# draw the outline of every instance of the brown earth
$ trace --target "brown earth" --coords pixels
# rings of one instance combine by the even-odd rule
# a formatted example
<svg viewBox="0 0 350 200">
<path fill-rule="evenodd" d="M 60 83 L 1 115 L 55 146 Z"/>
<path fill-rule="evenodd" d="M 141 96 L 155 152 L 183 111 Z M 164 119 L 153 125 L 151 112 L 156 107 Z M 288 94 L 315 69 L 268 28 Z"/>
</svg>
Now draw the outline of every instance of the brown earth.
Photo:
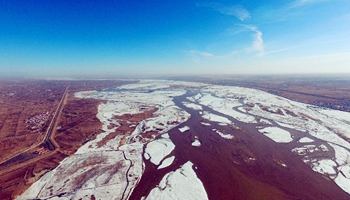
<svg viewBox="0 0 350 200">
<path fill-rule="evenodd" d="M 96 118 L 97 110 L 97 105 L 102 101 L 93 99 L 79 99 L 74 97 L 74 92 L 88 90 L 99 90 L 120 85 L 127 82 L 110 80 L 100 81 L 87 80 L 81 81 L 57 81 L 35 80 L 1 80 L 0 85 L 0 140 L 2 145 L 0 147 L 1 152 L 0 159 L 0 200 L 12 199 L 24 191 L 44 174 L 57 166 L 62 159 L 72 154 L 83 144 L 92 138 L 101 131 L 101 122 Z M 42 143 L 47 127 L 51 120 L 61 98 L 68 84 L 70 86 L 66 102 L 54 129 L 53 138 L 59 146 L 57 149 L 53 148 L 52 141 Z M 25 120 L 48 111 L 51 116 L 45 121 L 45 125 L 39 130 L 33 130 L 26 125 Z M 28 148 L 31 151 L 25 152 Z"/>
</svg>

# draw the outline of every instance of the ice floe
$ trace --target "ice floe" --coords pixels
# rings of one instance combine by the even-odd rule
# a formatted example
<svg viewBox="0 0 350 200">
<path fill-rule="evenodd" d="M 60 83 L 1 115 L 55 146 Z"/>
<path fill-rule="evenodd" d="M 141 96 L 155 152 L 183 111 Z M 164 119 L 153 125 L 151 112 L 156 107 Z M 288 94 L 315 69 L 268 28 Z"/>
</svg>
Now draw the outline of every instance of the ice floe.
<svg viewBox="0 0 350 200">
<path fill-rule="evenodd" d="M 302 143 L 310 143 L 315 141 L 307 137 L 303 137 L 299 139 L 299 142 Z"/>
<path fill-rule="evenodd" d="M 292 152 L 294 152 L 298 154 L 299 155 L 306 155 L 307 152 L 311 152 L 311 153 L 315 151 L 316 145 L 305 145 L 302 147 L 297 147 L 292 149 Z"/>
<path fill-rule="evenodd" d="M 333 160 L 325 159 L 321 160 L 319 160 L 315 162 L 312 163 L 312 169 L 317 172 L 323 174 L 335 175 L 338 172 L 334 169 L 336 169 L 337 165 Z"/>
<path fill-rule="evenodd" d="M 203 118 L 213 122 L 216 122 L 224 124 L 230 124 L 232 123 L 228 118 L 214 114 L 208 112 L 204 112 L 202 116 Z"/>
<path fill-rule="evenodd" d="M 198 104 L 186 102 L 182 102 L 182 105 L 183 103 L 186 107 L 196 110 L 203 110 L 202 106 L 198 105 Z"/>
<path fill-rule="evenodd" d="M 264 119 L 260 119 L 260 121 L 259 119 L 260 123 L 271 125 L 273 124 L 268 120 Z"/>
<path fill-rule="evenodd" d="M 170 156 L 172 157 L 169 157 L 163 160 L 161 164 L 157 169 L 162 169 L 167 167 L 171 165 L 173 162 L 175 158 L 175 156 Z"/>
<path fill-rule="evenodd" d="M 215 129 L 212 130 L 214 131 L 218 134 L 223 138 L 228 139 L 232 139 L 235 137 L 233 135 L 227 134 Z"/>
<path fill-rule="evenodd" d="M 202 125 L 207 126 L 211 126 L 211 124 L 210 123 L 202 122 L 201 123 Z"/>
<path fill-rule="evenodd" d="M 178 128 L 180 132 L 185 132 L 191 129 L 189 128 L 191 127 L 185 126 L 184 127 Z"/>
<path fill-rule="evenodd" d="M 293 139 L 288 131 L 285 130 L 277 127 L 265 127 L 267 128 L 260 129 L 259 132 L 263 133 L 265 135 L 276 142 L 281 143 L 288 143 L 292 141 L 293 141 Z"/>
<path fill-rule="evenodd" d="M 338 173 L 338 175 L 334 180 L 336 184 L 346 192 L 349 194 L 350 194 L 350 178 L 345 177 L 342 173 Z"/>
<path fill-rule="evenodd" d="M 191 145 L 197 147 L 201 146 L 201 142 L 199 140 L 197 136 L 195 136 L 195 140 L 191 143 Z"/>
<path fill-rule="evenodd" d="M 145 155 L 144 157 L 150 158 L 150 160 L 153 164 L 158 165 L 164 158 L 166 156 L 172 152 L 175 147 L 175 146 L 170 139 L 162 138 L 161 139 L 155 140 L 147 144 L 145 151 Z"/>
<path fill-rule="evenodd" d="M 144 199 L 149 200 L 170 199 L 183 200 L 181 199 L 191 200 L 195 200 L 199 199 L 203 200 L 208 199 L 208 197 L 204 187 L 202 183 L 195 173 L 192 168 L 193 164 L 189 161 L 178 169 L 165 175 L 156 188 L 152 189 L 148 196 Z"/>
</svg>

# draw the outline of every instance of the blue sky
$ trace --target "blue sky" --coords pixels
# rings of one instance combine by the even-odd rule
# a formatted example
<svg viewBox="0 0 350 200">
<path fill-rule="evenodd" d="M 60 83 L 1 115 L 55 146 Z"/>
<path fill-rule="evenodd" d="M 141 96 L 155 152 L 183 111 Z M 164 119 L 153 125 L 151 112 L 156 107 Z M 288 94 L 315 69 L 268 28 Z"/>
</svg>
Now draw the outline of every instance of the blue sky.
<svg viewBox="0 0 350 200">
<path fill-rule="evenodd" d="M 6 76 L 68 77 L 83 76 L 109 76 L 171 74 L 181 75 L 188 74 L 230 74 L 303 73 L 350 73 L 350 0 L 277 0 L 265 1 L 257 0 L 227 1 L 187 1 L 183 0 L 171 1 L 159 0 L 137 1 L 103 1 L 77 0 L 73 1 L 35 0 L 0 0 L 0 61 L 1 73 Z"/>
</svg>

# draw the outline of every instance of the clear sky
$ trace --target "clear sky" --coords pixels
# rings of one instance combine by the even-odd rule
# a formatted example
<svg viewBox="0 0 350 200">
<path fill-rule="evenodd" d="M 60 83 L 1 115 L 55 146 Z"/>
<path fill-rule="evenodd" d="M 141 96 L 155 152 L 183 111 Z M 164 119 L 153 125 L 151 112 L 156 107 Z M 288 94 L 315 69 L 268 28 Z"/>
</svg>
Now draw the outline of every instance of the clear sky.
<svg viewBox="0 0 350 200">
<path fill-rule="evenodd" d="M 125 0 L 107 1 L 75 0 L 0 0 L 0 75 L 63 77 L 83 75 L 84 76 L 107 76 L 161 74 L 186 74 L 297 73 L 350 73 L 350 0 L 281 0 L 201 1 L 179 0 Z"/>
</svg>

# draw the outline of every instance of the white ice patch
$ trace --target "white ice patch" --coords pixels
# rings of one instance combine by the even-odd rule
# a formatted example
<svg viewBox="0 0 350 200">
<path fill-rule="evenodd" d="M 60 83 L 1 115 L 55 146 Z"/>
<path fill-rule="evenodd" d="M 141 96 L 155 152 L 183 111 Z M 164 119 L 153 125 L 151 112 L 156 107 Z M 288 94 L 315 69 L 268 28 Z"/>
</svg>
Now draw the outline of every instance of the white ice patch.
<svg viewBox="0 0 350 200">
<path fill-rule="evenodd" d="M 207 126 L 211 126 L 211 124 L 210 123 L 202 122 L 201 123 L 202 125 Z"/>
<path fill-rule="evenodd" d="M 325 151 L 323 152 L 329 151 L 329 150 L 326 145 L 322 144 L 319 146 L 319 147 L 321 151 Z"/>
<path fill-rule="evenodd" d="M 268 120 L 264 119 L 260 119 L 260 123 L 271 125 L 273 124 Z"/>
<path fill-rule="evenodd" d="M 334 179 L 336 180 L 334 180 L 337 185 L 342 189 L 349 194 L 350 194 L 350 178 L 346 178 L 342 173 L 338 173 L 338 176 Z"/>
<path fill-rule="evenodd" d="M 336 145 L 329 143 L 333 148 L 335 152 L 335 160 L 338 164 L 339 165 L 338 169 L 340 173 L 338 173 L 338 175 L 335 179 L 336 184 L 346 192 L 350 194 L 350 154 L 349 150 L 346 149 L 337 145 Z"/>
<path fill-rule="evenodd" d="M 198 105 L 198 104 L 186 102 L 182 102 L 182 104 L 189 108 L 193 109 L 194 110 L 203 110 L 202 106 Z"/>
<path fill-rule="evenodd" d="M 181 132 L 182 132 L 182 133 L 187 131 L 191 129 L 189 128 L 191 127 L 185 126 L 177 129 Z"/>
<path fill-rule="evenodd" d="M 222 137 L 222 138 L 227 139 L 232 139 L 235 137 L 233 135 L 222 133 L 221 131 L 214 129 L 212 130 L 214 131 Z"/>
<path fill-rule="evenodd" d="M 231 99 L 221 98 L 213 96 L 210 94 L 206 93 L 200 100 L 199 98 L 199 103 L 202 105 L 208 106 L 214 110 L 228 116 L 230 116 L 234 118 L 239 121 L 247 123 L 256 123 L 255 117 L 235 110 L 238 107 L 243 105 L 236 99 Z"/>
<path fill-rule="evenodd" d="M 349 150 L 346 149 L 337 145 L 336 145 L 329 143 L 330 146 L 331 144 L 331 148 L 332 146 L 335 152 L 335 158 L 336 162 L 340 165 L 350 165 L 350 154 Z"/>
<path fill-rule="evenodd" d="M 204 112 L 202 116 L 203 118 L 213 122 L 216 122 L 226 124 L 230 124 L 232 123 L 228 118 L 213 114 L 208 112 Z"/>
<path fill-rule="evenodd" d="M 176 106 L 168 106 L 158 110 L 156 113 L 154 113 L 153 117 L 146 120 L 143 129 L 144 132 L 155 131 L 159 133 L 164 133 L 173 128 L 177 126 L 183 122 L 187 121 L 190 116 L 190 114 L 189 114 L 178 107 Z"/>
<path fill-rule="evenodd" d="M 209 85 L 207 84 L 206 84 L 195 82 L 178 81 L 168 80 L 140 80 L 138 83 L 125 85 L 119 87 L 117 87 L 121 89 L 136 90 L 156 90 L 172 88 L 172 89 L 181 88 L 193 88 L 198 89 L 202 87 Z"/>
<path fill-rule="evenodd" d="M 201 144 L 199 140 L 197 139 L 196 139 L 190 144 L 193 146 L 197 147 L 201 146 Z"/>
<path fill-rule="evenodd" d="M 187 98 L 188 100 L 192 102 L 197 102 L 199 98 L 200 99 L 202 96 L 203 95 L 199 93 L 194 96 L 188 97 Z"/>
<path fill-rule="evenodd" d="M 171 165 L 173 162 L 175 158 L 175 156 L 170 156 L 172 157 L 169 157 L 163 160 L 163 161 L 159 167 L 156 169 L 159 169 L 157 170 L 162 169 Z"/>
<path fill-rule="evenodd" d="M 299 155 L 306 155 L 307 152 L 314 152 L 314 151 L 316 147 L 315 145 L 305 145 L 302 147 L 297 147 L 293 149 L 292 148 L 292 152 L 297 153 Z"/>
<path fill-rule="evenodd" d="M 158 165 L 164 158 L 165 157 L 171 153 L 175 147 L 171 140 L 163 138 L 160 139 L 156 140 L 155 140 L 147 144 L 145 151 L 145 154 L 149 154 L 148 155 L 150 158 L 150 160 L 153 164 Z M 147 157 L 145 156 L 144 156 L 145 158 Z"/>
<path fill-rule="evenodd" d="M 265 135 L 276 142 L 281 143 L 288 143 L 292 141 L 293 141 L 293 139 L 288 131 L 285 130 L 277 127 L 265 127 L 267 128 L 260 129 L 259 132 L 263 133 Z"/>
<path fill-rule="evenodd" d="M 310 143 L 315 141 L 307 137 L 302 137 L 304 138 L 300 138 L 299 142 L 302 143 Z"/>
<path fill-rule="evenodd" d="M 336 170 L 334 169 L 338 166 L 337 165 L 333 160 L 323 159 L 325 160 L 321 160 L 314 162 L 312 162 L 312 169 L 317 172 L 323 174 L 335 175 L 336 174 Z"/>
<path fill-rule="evenodd" d="M 193 164 L 189 161 L 180 168 L 173 172 L 171 172 L 165 175 L 156 188 L 152 189 L 148 196 L 147 195 L 146 200 L 158 200 L 162 199 L 185 200 L 183 199 L 190 200 L 204 200 L 208 199 L 205 189 L 202 183 L 195 173 L 192 168 Z"/>
</svg>

